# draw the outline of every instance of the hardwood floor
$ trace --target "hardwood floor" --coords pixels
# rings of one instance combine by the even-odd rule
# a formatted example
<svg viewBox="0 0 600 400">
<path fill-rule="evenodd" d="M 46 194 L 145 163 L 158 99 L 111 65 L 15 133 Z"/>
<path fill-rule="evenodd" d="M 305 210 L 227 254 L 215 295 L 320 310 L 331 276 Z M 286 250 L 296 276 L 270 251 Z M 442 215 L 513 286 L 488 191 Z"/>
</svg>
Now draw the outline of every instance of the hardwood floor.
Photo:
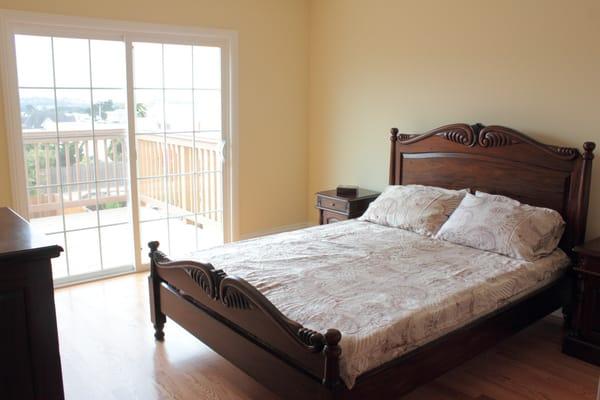
<svg viewBox="0 0 600 400">
<path fill-rule="evenodd" d="M 155 343 L 149 317 L 146 274 L 135 274 L 103 281 L 58 289 L 55 294 L 66 400 L 163 399 L 239 400 L 244 399 L 277 400 L 276 396 L 244 374 L 171 321 L 166 322 L 164 343 Z M 560 351 L 560 319 L 550 316 L 491 350 L 409 394 L 402 400 L 495 400 L 514 399 L 578 400 L 595 399 L 600 368 L 564 355 Z"/>
</svg>

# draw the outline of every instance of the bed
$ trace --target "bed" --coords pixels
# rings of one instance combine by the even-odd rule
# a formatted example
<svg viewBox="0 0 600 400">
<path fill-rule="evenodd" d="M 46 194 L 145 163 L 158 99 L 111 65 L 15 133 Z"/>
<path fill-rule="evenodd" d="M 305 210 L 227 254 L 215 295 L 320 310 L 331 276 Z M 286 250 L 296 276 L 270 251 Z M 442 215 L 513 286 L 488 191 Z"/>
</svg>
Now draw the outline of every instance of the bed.
<svg viewBox="0 0 600 400">
<path fill-rule="evenodd" d="M 583 150 L 542 144 L 515 130 L 498 126 L 450 124 L 419 135 L 405 135 L 392 128 L 389 184 L 419 184 L 455 189 L 466 188 L 505 195 L 531 205 L 557 210 L 567 223 L 558 251 L 538 262 L 519 262 L 507 257 L 427 238 L 407 231 L 354 220 L 230 244 L 198 252 L 188 259 L 171 261 L 159 248 L 159 242 L 150 242 L 151 273 L 149 278 L 151 313 L 156 339 L 162 341 L 167 316 L 255 379 L 285 398 L 354 399 L 369 397 L 394 398 L 435 377 L 563 306 L 568 321 L 572 247 L 584 241 L 594 143 L 585 143 Z M 489 265 L 502 265 L 503 275 L 491 274 Z"/>
</svg>

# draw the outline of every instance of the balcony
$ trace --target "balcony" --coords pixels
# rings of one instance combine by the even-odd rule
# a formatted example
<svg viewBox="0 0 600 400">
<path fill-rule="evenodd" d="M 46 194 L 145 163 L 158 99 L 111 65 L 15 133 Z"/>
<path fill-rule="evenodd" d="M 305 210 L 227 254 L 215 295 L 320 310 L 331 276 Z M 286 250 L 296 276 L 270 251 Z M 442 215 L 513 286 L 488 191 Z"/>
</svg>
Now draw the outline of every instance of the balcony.
<svg viewBox="0 0 600 400">
<path fill-rule="evenodd" d="M 23 136 L 28 179 L 29 213 L 32 224 L 64 246 L 66 237 L 70 269 L 67 273 L 65 256 L 60 258 L 55 267 L 55 278 L 94 272 L 94 267 L 89 264 L 90 252 L 99 251 L 101 269 L 122 268 L 128 258 L 132 264 L 133 237 L 131 221 L 131 193 L 129 185 L 128 137 L 123 129 L 89 131 L 62 131 L 59 140 L 54 132 L 28 130 Z M 160 240 L 165 251 L 182 254 L 198 247 L 207 247 L 222 243 L 222 186 L 220 140 L 208 135 L 200 139 L 184 134 L 172 134 L 166 135 L 136 135 L 137 178 L 142 262 L 147 262 L 145 243 L 150 240 Z M 100 228 L 100 244 L 90 243 L 90 236 L 85 233 Z"/>
</svg>

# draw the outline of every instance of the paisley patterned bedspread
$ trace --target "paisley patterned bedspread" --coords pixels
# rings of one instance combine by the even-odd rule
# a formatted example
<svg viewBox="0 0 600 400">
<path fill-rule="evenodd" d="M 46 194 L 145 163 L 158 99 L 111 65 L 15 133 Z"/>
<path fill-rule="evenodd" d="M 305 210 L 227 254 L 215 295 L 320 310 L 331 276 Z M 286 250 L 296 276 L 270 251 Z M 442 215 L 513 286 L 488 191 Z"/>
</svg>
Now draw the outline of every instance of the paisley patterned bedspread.
<svg viewBox="0 0 600 400">
<path fill-rule="evenodd" d="M 285 315 L 309 328 L 322 332 L 331 327 L 342 331 L 342 353 L 341 366 L 342 378 L 350 389 L 359 375 L 467 323 L 557 279 L 569 264 L 569 258 L 560 250 L 535 262 L 529 262 L 433 239 L 401 229 L 386 227 L 368 222 L 352 220 L 238 242 L 193 253 L 192 258 L 202 262 L 209 262 L 228 273 L 246 279 L 270 300 Z"/>
</svg>

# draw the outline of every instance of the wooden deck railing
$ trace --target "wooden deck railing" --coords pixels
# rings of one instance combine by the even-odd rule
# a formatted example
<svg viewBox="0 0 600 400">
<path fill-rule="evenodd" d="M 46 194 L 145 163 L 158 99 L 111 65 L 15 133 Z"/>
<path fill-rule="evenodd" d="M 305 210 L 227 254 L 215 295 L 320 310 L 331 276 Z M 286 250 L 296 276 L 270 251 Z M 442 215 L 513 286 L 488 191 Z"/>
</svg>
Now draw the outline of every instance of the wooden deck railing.
<svg viewBox="0 0 600 400">
<path fill-rule="evenodd" d="M 28 177 L 30 217 L 36 217 L 60 215 L 61 203 L 60 193 L 56 185 L 62 184 L 62 199 L 65 212 L 77 212 L 78 207 L 110 207 L 112 203 L 127 202 L 129 197 L 128 160 L 128 138 L 123 130 L 96 131 L 93 138 L 89 132 L 61 132 L 61 145 L 57 148 L 56 135 L 48 132 L 24 133 L 24 138 L 26 165 Z M 199 214 L 205 222 L 218 222 L 220 218 L 221 195 L 222 191 L 220 150 L 218 140 L 203 139 L 194 141 L 188 136 L 170 135 L 166 146 L 162 135 L 136 135 L 138 193 L 141 207 L 156 206 L 163 208 L 168 204 L 172 215 Z"/>
</svg>

